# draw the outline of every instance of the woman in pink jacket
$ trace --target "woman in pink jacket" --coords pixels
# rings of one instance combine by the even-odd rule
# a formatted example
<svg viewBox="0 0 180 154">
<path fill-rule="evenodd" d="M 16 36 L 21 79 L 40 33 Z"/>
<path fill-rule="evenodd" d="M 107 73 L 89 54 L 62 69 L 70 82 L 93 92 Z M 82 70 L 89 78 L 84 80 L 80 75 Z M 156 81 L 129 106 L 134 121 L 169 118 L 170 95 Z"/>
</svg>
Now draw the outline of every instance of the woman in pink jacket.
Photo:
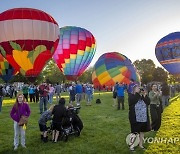
<svg viewBox="0 0 180 154">
<path fill-rule="evenodd" d="M 25 129 L 23 129 L 23 126 L 19 126 L 19 123 L 21 116 L 25 116 L 29 117 L 30 115 L 30 110 L 29 106 L 25 101 L 24 95 L 22 94 L 18 94 L 20 95 L 17 95 L 16 101 L 10 113 L 11 118 L 14 120 L 14 150 L 17 150 L 19 143 L 19 135 L 21 135 L 21 143 L 22 147 L 26 148 L 25 141 Z"/>
</svg>

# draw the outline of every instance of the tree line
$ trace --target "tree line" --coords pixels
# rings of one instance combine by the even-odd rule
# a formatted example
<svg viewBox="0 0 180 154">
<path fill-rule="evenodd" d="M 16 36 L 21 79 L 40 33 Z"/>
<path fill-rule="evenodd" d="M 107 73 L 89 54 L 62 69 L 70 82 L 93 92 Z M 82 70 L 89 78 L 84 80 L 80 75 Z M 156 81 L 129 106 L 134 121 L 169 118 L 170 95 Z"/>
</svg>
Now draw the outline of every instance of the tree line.
<svg viewBox="0 0 180 154">
<path fill-rule="evenodd" d="M 161 67 L 157 67 L 151 59 L 143 59 L 141 60 L 137 60 L 133 62 L 134 66 L 136 67 L 137 71 L 140 76 L 141 82 L 142 84 L 146 84 L 153 81 L 162 82 L 167 82 L 171 84 L 175 83 L 177 79 L 172 75 L 171 75 Z M 53 60 L 50 60 L 45 67 L 41 73 L 37 78 L 36 80 L 36 84 L 42 83 L 42 81 L 45 81 L 53 84 L 58 82 L 60 83 L 64 82 L 62 83 L 68 82 L 63 74 L 59 69 Z M 92 77 L 93 67 L 89 67 L 79 78 L 78 80 L 81 82 L 86 83 L 92 83 Z M 23 76 L 20 73 L 15 76 L 14 77 L 9 83 L 18 82 L 22 82 L 29 83 L 29 81 Z M 0 82 L 1 83 L 3 83 L 2 79 Z"/>
</svg>

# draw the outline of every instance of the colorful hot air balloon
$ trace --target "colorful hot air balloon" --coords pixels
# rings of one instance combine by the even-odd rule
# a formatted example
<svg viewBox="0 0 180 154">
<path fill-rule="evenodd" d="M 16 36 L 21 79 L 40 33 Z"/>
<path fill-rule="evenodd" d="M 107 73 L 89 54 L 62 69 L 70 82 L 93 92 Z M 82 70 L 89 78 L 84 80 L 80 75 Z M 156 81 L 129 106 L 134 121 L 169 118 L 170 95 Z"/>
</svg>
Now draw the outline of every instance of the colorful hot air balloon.
<svg viewBox="0 0 180 154">
<path fill-rule="evenodd" d="M 1 13 L 0 16 L 0 33 L 1 31 L 0 40 L 0 49 L 1 53 L 15 69 L 25 76 L 29 79 L 32 80 L 39 75 L 41 71 L 46 63 L 53 55 L 59 41 L 59 30 L 57 22 L 48 14 L 40 10 L 29 8 L 14 8 Z"/>
<path fill-rule="evenodd" d="M 13 78 L 13 77 L 17 72 L 9 63 L 0 53 L 0 76 L 6 83 Z"/>
<path fill-rule="evenodd" d="M 84 71 L 88 66 L 92 60 L 94 56 L 96 49 L 96 42 L 94 37 L 90 32 L 83 28 L 71 26 L 68 26 L 60 28 L 60 38 L 58 46 L 53 56 L 53 58 L 61 71 L 62 71 L 68 80 L 76 80 Z"/>
<path fill-rule="evenodd" d="M 174 32 L 176 33 L 171 33 L 168 35 L 159 40 L 156 46 L 155 51 L 156 56 L 158 60 L 165 69 L 170 73 L 175 76 L 180 77 L 180 32 Z"/>
<path fill-rule="evenodd" d="M 93 70 L 92 77 L 92 81 L 95 87 L 100 86 L 114 86 L 115 83 L 118 82 L 129 84 L 130 80 L 133 79 L 138 82 L 140 80 L 135 68 L 130 59 L 129 59 L 125 56 L 117 52 L 108 52 L 110 53 L 106 53 L 99 57 L 99 58 L 95 64 Z"/>
</svg>

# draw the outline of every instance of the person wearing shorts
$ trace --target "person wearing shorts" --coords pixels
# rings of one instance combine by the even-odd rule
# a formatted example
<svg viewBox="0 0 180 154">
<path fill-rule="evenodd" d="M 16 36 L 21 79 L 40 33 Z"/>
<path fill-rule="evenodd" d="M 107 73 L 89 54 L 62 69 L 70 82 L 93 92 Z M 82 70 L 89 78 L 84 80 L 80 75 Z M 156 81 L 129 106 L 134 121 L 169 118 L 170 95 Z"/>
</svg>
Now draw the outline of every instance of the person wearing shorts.
<svg viewBox="0 0 180 154">
<path fill-rule="evenodd" d="M 47 121 L 53 119 L 51 118 L 52 114 L 52 111 L 54 107 L 54 106 L 53 104 L 50 108 L 41 115 L 38 124 L 39 122 L 39 126 L 41 134 L 41 140 L 44 140 L 42 141 L 47 142 L 48 141 L 47 130 L 47 126 L 46 125 Z"/>
</svg>

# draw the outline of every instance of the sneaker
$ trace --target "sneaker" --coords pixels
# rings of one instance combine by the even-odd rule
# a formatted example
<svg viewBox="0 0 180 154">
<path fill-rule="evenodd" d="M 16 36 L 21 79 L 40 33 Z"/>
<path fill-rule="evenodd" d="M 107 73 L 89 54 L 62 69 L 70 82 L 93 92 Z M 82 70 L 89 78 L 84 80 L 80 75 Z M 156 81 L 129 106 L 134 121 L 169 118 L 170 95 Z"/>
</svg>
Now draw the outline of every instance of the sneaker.
<svg viewBox="0 0 180 154">
<path fill-rule="evenodd" d="M 135 149 L 132 147 L 131 147 L 128 149 L 132 152 L 135 152 Z"/>
<path fill-rule="evenodd" d="M 21 146 L 24 148 L 26 148 L 26 146 L 24 145 Z"/>
<path fill-rule="evenodd" d="M 15 152 L 18 148 L 18 146 L 15 146 L 14 149 Z"/>
</svg>

